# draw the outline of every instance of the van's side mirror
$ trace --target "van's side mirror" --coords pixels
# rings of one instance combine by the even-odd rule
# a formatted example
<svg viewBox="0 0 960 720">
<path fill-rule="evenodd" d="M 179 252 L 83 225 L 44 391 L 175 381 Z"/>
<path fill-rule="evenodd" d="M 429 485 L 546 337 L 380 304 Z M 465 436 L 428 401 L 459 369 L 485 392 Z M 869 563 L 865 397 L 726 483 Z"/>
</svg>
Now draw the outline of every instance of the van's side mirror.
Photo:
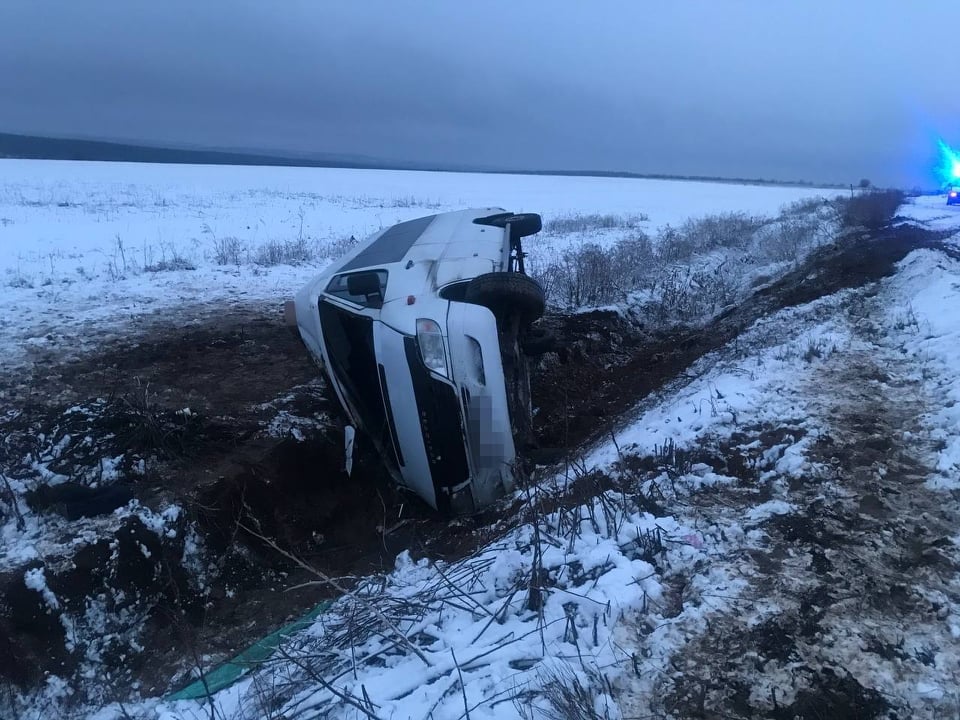
<svg viewBox="0 0 960 720">
<path fill-rule="evenodd" d="M 380 278 L 377 272 L 363 272 L 352 274 L 347 276 L 347 289 L 349 294 L 353 296 L 365 297 L 369 302 L 372 296 L 378 298 L 379 304 L 383 304 L 382 291 Z"/>
</svg>

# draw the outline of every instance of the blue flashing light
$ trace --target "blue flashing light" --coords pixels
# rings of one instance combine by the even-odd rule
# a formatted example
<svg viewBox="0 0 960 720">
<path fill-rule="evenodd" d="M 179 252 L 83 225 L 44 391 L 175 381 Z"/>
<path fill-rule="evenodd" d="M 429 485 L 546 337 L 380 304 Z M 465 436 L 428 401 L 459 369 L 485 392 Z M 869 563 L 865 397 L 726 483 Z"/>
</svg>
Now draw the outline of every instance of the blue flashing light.
<svg viewBox="0 0 960 720">
<path fill-rule="evenodd" d="M 938 143 L 940 158 L 936 169 L 936 173 L 942 185 L 948 185 L 960 183 L 960 150 L 956 150 L 948 146 L 941 138 Z"/>
</svg>

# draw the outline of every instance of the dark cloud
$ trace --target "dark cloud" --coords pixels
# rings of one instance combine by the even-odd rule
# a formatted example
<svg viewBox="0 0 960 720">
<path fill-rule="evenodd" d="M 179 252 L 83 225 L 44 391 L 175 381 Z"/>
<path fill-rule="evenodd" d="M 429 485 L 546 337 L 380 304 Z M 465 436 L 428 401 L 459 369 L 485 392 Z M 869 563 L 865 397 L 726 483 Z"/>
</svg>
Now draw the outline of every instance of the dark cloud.
<svg viewBox="0 0 960 720">
<path fill-rule="evenodd" d="M 883 183 L 926 184 L 936 135 L 960 142 L 960 100 L 951 85 L 954 60 L 944 8 L 880 1 L 761 3 L 746 1 L 663 3 L 488 0 L 482 3 L 364 1 L 355 3 L 226 1 L 142 3 L 7 0 L 0 9 L 0 130 L 241 148 L 358 154 L 391 159 L 506 167 L 573 168 L 850 181 L 866 176 Z"/>
</svg>

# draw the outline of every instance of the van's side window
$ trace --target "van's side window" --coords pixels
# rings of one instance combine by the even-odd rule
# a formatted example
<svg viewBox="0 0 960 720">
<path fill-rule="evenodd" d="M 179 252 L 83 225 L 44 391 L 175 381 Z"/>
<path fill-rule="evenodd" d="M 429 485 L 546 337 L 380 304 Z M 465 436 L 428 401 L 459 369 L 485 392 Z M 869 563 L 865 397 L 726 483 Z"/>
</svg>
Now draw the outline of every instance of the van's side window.
<svg viewBox="0 0 960 720">
<path fill-rule="evenodd" d="M 387 270 L 369 270 L 342 274 L 332 277 L 325 290 L 326 293 L 362 306 L 378 308 L 382 306 L 387 284 L 388 274 Z"/>
</svg>

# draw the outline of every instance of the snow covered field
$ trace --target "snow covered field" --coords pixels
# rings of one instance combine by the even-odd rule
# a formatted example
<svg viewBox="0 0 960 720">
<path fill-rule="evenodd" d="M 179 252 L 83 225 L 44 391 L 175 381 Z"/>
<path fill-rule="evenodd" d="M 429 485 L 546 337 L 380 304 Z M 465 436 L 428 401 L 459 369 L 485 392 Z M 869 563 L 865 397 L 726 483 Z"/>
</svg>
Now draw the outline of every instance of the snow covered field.
<svg viewBox="0 0 960 720">
<path fill-rule="evenodd" d="M 612 439 L 580 448 L 565 466 L 542 469 L 519 502 L 518 520 L 491 544 L 452 564 L 399 555 L 393 573 L 365 579 L 269 662 L 208 702 L 134 698 L 130 702 L 73 709 L 98 720 L 287 717 L 387 718 L 688 717 L 721 711 L 731 717 L 950 717 L 960 703 L 960 504 L 960 393 L 955 371 L 960 354 L 960 266 L 945 248 L 907 250 L 890 277 L 776 308 L 649 395 L 611 430 Z M 648 230 L 710 213 L 740 211 L 767 216 L 816 190 L 610 179 L 525 177 L 364 171 L 0 162 L 5 172 L 0 187 L 0 329 L 5 375 L 25 361 L 55 363 L 93 349 L 114 334 L 136 332 L 142 319 L 161 307 L 185 325 L 239 300 L 274 307 L 325 260 L 319 256 L 303 265 L 259 265 L 253 257 L 264 243 L 302 238 L 326 244 L 421 214 L 474 205 L 497 205 L 559 217 L 581 214 L 648 215 L 636 226 Z M 939 198 L 921 198 L 900 213 L 945 233 L 960 229 L 960 217 Z M 51 676 L 46 692 L 14 705 L 27 717 L 59 714 L 68 706 L 69 682 Z M 236 237 L 245 251 L 240 263 L 217 264 L 217 240 Z M 23 579 L 51 608 L 59 601 L 37 571 Z M 146 270 L 179 257 L 195 269 Z M 626 227 L 597 234 L 604 242 L 630 234 Z M 165 533 L 163 509 L 143 514 Z M 10 544 L 18 535 L 7 517 L 3 537 Z M 548 235 L 547 246 L 584 239 Z"/>
<path fill-rule="evenodd" d="M 301 231 L 310 238 L 335 239 L 351 234 L 361 237 L 383 227 L 424 213 L 471 207 L 501 206 L 520 212 L 540 212 L 547 217 L 571 213 L 643 213 L 649 216 L 649 227 L 679 223 L 690 217 L 734 210 L 774 216 L 783 205 L 802 197 L 837 194 L 837 190 L 630 179 L 334 169 L 0 160 L 0 268 L 20 268 L 27 277 L 41 279 L 49 275 L 51 254 L 86 263 L 89 274 L 105 271 L 119 237 L 132 261 L 158 261 L 164 252 L 178 251 L 193 261 L 211 255 L 215 238 L 234 237 L 250 244 L 298 235 Z M 74 273 L 73 262 L 59 270 Z"/>
<path fill-rule="evenodd" d="M 546 220 L 581 213 L 648 216 L 640 227 L 651 230 L 707 214 L 735 210 L 760 215 L 775 215 L 781 206 L 799 198 L 837 193 L 808 189 L 603 178 L 550 177 L 356 170 L 0 160 L 0 333 L 14 341 L 4 360 L 8 367 L 39 358 L 55 347 L 82 350 L 126 329 L 130 321 L 169 307 L 190 308 L 186 316 L 202 314 L 204 305 L 225 300 L 278 302 L 294 291 L 351 236 L 361 238 L 381 228 L 417 216 L 474 206 L 495 206 L 542 213 Z M 311 260 L 298 266 L 271 263 L 263 250 L 301 241 Z M 531 247 L 533 261 L 556 248 L 557 240 L 546 237 L 541 248 Z"/>
</svg>

